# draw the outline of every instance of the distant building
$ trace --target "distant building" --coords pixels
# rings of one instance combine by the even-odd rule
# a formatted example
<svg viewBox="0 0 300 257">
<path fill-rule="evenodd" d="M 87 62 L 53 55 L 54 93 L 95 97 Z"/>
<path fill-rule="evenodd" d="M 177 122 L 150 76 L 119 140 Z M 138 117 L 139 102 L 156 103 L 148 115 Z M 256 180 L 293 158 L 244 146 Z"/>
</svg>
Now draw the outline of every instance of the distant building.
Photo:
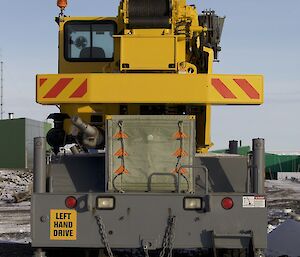
<svg viewBox="0 0 300 257">
<path fill-rule="evenodd" d="M 33 139 L 36 137 L 45 136 L 47 132 L 51 128 L 51 124 L 47 123 L 24 118 L 17 119 L 0 120 L 0 169 L 33 169 Z"/>
<path fill-rule="evenodd" d="M 240 155 L 244 155 L 244 156 L 246 155 L 251 151 L 251 147 L 249 146 L 240 146 L 242 147 L 238 147 L 238 154 Z M 217 150 L 211 151 L 214 153 L 228 153 L 229 151 L 229 149 L 223 149 L 221 150 Z"/>
<path fill-rule="evenodd" d="M 278 154 L 266 153 L 266 177 L 269 179 L 278 179 L 278 173 L 291 173 L 291 172 L 295 173 L 300 171 L 300 155 L 297 153 L 292 152 L 294 153 L 282 153 Z"/>
</svg>

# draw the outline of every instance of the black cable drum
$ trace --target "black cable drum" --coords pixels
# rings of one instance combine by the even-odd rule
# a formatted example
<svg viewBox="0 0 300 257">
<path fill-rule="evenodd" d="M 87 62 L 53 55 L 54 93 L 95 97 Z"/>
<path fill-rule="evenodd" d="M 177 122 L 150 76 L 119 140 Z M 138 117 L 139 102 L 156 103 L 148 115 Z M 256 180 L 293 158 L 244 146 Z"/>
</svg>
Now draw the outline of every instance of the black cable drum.
<svg viewBox="0 0 300 257">
<path fill-rule="evenodd" d="M 171 5 L 170 0 L 129 0 L 128 6 L 129 18 L 129 28 L 170 28 L 169 20 L 171 12 Z"/>
<path fill-rule="evenodd" d="M 170 16 L 170 1 L 168 0 L 129 0 L 129 17 L 157 17 Z"/>
</svg>

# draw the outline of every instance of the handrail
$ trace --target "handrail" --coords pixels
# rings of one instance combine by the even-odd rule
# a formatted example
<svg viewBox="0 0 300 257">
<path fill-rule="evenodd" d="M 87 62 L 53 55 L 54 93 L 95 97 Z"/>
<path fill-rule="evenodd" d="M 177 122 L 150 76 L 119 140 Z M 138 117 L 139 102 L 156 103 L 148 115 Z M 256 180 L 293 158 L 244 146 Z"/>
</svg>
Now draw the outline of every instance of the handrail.
<svg viewBox="0 0 300 257">
<path fill-rule="evenodd" d="M 154 176 L 172 176 L 174 179 L 175 186 L 175 190 L 178 191 L 179 186 L 178 182 L 179 182 L 175 174 L 167 173 L 153 173 L 149 176 L 148 181 L 148 191 L 152 191 L 152 186 L 151 188 L 152 182 L 153 175 Z"/>
<path fill-rule="evenodd" d="M 204 165 L 195 166 L 191 165 L 182 165 L 178 170 L 178 194 L 180 191 L 180 185 L 181 169 L 187 168 L 187 169 L 191 168 L 202 169 L 205 171 L 205 194 L 208 194 L 209 193 L 208 182 L 208 176 L 209 172 L 208 168 Z"/>
</svg>

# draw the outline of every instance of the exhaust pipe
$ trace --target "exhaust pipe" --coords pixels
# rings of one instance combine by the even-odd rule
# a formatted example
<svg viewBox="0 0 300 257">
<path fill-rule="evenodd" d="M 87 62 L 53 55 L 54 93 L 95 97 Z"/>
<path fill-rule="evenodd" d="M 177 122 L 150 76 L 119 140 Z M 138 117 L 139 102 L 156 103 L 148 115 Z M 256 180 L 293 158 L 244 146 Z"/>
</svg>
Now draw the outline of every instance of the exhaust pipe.
<svg viewBox="0 0 300 257">
<path fill-rule="evenodd" d="M 46 176 L 47 178 L 46 171 L 46 139 L 43 137 L 36 137 L 38 138 L 34 138 L 34 175 L 33 192 L 36 193 L 45 193 L 46 191 Z"/>
<path fill-rule="evenodd" d="M 252 169 L 253 185 L 253 189 L 254 193 L 259 194 L 264 194 L 265 192 L 264 186 L 265 174 L 265 143 L 264 139 L 257 138 L 259 139 L 253 139 L 253 144 L 252 148 L 253 150 Z"/>
<path fill-rule="evenodd" d="M 229 141 L 229 154 L 236 154 L 234 155 L 238 154 L 238 141 L 232 140 L 233 141 Z"/>
<path fill-rule="evenodd" d="M 95 127 L 90 125 L 86 123 L 78 116 L 73 116 L 71 119 L 71 120 L 75 127 L 76 127 L 80 130 L 83 135 L 83 139 L 82 142 L 84 146 L 91 148 L 95 148 L 99 146 L 104 143 L 104 137 L 102 132 Z"/>
</svg>

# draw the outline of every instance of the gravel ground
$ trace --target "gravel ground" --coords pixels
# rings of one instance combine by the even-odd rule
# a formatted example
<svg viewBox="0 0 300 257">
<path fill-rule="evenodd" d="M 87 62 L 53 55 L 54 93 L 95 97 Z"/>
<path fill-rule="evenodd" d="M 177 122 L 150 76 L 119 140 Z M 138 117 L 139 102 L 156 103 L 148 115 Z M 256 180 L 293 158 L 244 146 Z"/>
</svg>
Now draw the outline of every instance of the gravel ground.
<svg viewBox="0 0 300 257">
<path fill-rule="evenodd" d="M 30 191 L 32 186 L 32 174 L 27 172 L 17 171 L 0 171 L 0 257 L 32 257 L 32 251 L 30 247 L 30 201 L 24 201 L 16 204 L 16 195 Z M 268 195 L 268 205 L 269 209 L 268 216 L 268 230 L 271 231 L 290 217 L 286 213 L 290 211 L 293 211 L 300 214 L 300 183 L 297 181 L 287 181 L 266 181 L 266 191 Z"/>
<path fill-rule="evenodd" d="M 32 172 L 28 171 L 10 170 L 0 170 L 0 202 L 5 202 L 7 203 L 16 201 L 16 198 L 19 198 L 20 195 L 25 195 L 30 193 L 32 189 L 32 182 L 33 176 Z"/>
<path fill-rule="evenodd" d="M 9 203 L 4 203 L 0 204 L 0 241 L 5 241 L 23 243 L 30 243 L 30 202 L 26 201 L 21 203 L 16 204 L 12 203 L 8 204 Z"/>
</svg>

